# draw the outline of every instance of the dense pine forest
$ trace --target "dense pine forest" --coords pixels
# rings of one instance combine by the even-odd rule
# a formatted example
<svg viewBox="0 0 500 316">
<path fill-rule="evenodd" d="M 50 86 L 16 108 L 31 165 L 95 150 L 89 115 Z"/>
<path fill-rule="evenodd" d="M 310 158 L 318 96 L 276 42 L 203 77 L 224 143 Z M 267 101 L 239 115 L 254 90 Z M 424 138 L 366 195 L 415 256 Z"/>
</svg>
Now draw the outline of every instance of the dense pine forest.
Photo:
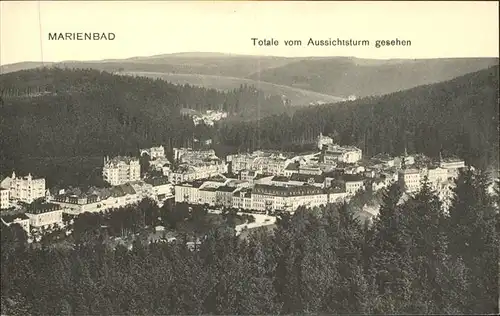
<svg viewBox="0 0 500 316">
<path fill-rule="evenodd" d="M 254 150 L 262 148 L 281 149 L 289 151 L 312 148 L 319 132 L 333 136 L 338 143 L 355 145 L 361 148 L 366 156 L 382 153 L 397 155 L 407 149 L 410 153 L 417 152 L 436 158 L 441 151 L 445 156 L 456 155 L 465 158 L 466 162 L 482 168 L 498 169 L 498 74 L 497 66 L 448 81 L 377 97 L 370 97 L 348 102 L 291 110 L 281 96 L 267 97 L 253 87 L 244 86 L 227 93 L 191 86 L 178 86 L 159 80 L 121 76 L 95 70 L 74 70 L 54 68 L 22 71 L 1 75 L 0 80 L 2 99 L 0 105 L 0 173 L 10 172 L 14 168 L 26 172 L 36 170 L 37 175 L 46 177 L 49 185 L 66 185 L 97 184 L 103 155 L 136 154 L 139 148 L 162 144 L 169 150 L 173 147 L 195 145 L 194 140 L 213 138 L 216 151 L 222 156 L 230 152 Z M 200 110 L 223 109 L 235 116 L 211 128 L 202 124 L 195 127 L 190 118 L 179 114 L 182 107 Z"/>
<path fill-rule="evenodd" d="M 444 155 L 458 155 L 470 163 L 480 167 L 498 166 L 498 160 L 499 76 L 499 67 L 496 66 L 448 81 L 377 97 L 371 97 L 349 102 L 313 107 L 297 110 L 292 116 L 283 114 L 265 118 L 256 123 L 248 122 L 226 124 L 219 129 L 219 141 L 240 151 L 251 150 L 259 147 L 288 149 L 296 146 L 315 142 L 318 133 L 331 134 L 339 144 L 356 145 L 363 150 L 363 154 L 369 156 L 380 153 L 386 153 L 395 155 L 403 153 L 405 148 L 411 153 L 419 152 L 432 157 L 438 157 L 441 150 Z"/>
<path fill-rule="evenodd" d="M 0 76 L 0 90 L 2 99 L 0 103 L 0 157 L 1 173 L 8 172 L 13 168 L 31 171 L 37 170 L 40 176 L 50 176 L 55 169 L 68 170 L 81 174 L 79 182 L 86 182 L 85 175 L 93 175 L 96 167 L 101 166 L 103 155 L 136 154 L 139 148 L 162 144 L 168 148 L 192 145 L 194 139 L 203 139 L 210 136 L 205 125 L 194 126 L 191 118 L 181 115 L 180 108 L 188 108 L 201 111 L 210 110 L 225 110 L 238 119 L 252 119 L 286 111 L 287 105 L 281 96 L 267 97 L 253 87 L 243 86 L 227 93 L 191 86 L 177 86 L 164 81 L 145 78 L 113 75 L 109 73 L 86 69 L 71 69 L 45 68 L 15 72 Z M 55 179 L 50 178 L 48 183 L 55 184 Z M 68 180 L 73 186 L 80 183 Z"/>
<path fill-rule="evenodd" d="M 294 215 L 280 214 L 274 234 L 257 231 L 245 239 L 236 237 L 232 228 L 224 225 L 211 229 L 196 251 L 189 250 L 183 242 L 142 244 L 139 240 L 131 249 L 119 246 L 113 249 L 104 242 L 108 238 L 92 225 L 80 232 L 85 238 L 76 239 L 73 249 L 61 249 L 44 245 L 37 247 L 26 244 L 26 235 L 17 224 L 1 227 L 1 301 L 2 315 L 78 315 L 255 314 L 311 314 L 498 314 L 498 280 L 500 232 L 498 189 L 495 199 L 486 193 L 487 177 L 481 172 L 463 171 L 456 182 L 454 201 L 448 213 L 443 212 L 439 200 L 427 185 L 416 195 L 400 205 L 401 190 L 396 184 L 386 190 L 379 213 L 372 225 L 362 224 L 355 218 L 348 204 L 335 205 L 314 209 L 300 209 Z"/>
</svg>

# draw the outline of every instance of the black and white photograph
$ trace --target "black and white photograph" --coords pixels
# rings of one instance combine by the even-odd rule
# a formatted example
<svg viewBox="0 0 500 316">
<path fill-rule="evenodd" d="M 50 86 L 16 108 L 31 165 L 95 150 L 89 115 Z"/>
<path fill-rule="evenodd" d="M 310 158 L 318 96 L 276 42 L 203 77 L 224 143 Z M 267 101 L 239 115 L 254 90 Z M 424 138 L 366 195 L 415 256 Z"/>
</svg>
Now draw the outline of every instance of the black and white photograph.
<svg viewBox="0 0 500 316">
<path fill-rule="evenodd" d="M 120 315 L 500 315 L 499 1 L 0 1 L 0 154 L 1 316 Z"/>
</svg>

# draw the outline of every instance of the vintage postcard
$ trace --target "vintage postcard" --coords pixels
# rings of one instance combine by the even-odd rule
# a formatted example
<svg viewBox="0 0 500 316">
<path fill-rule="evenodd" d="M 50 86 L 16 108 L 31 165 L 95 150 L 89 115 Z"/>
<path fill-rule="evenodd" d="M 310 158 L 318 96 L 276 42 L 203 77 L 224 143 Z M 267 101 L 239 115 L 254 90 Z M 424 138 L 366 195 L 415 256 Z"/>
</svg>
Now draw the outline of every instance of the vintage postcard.
<svg viewBox="0 0 500 316">
<path fill-rule="evenodd" d="M 479 315 L 499 313 L 500 222 L 499 195 L 499 3 L 490 1 L 49 1 L 1 1 L 0 6 L 0 123 L 1 315 L 405 315 L 424 314 Z"/>
</svg>

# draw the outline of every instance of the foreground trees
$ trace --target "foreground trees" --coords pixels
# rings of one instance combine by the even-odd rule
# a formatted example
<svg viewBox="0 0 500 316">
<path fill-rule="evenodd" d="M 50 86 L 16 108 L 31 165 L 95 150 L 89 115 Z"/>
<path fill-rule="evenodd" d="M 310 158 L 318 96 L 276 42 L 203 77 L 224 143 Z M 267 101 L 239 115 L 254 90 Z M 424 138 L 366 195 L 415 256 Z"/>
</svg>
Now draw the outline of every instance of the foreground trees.
<svg viewBox="0 0 500 316">
<path fill-rule="evenodd" d="M 82 315 L 222 314 L 403 314 L 408 313 L 431 314 L 450 314 L 497 313 L 498 305 L 498 207 L 486 191 L 486 182 L 483 173 L 466 171 L 458 178 L 453 204 L 448 214 L 443 212 L 439 201 L 429 186 L 425 184 L 419 193 L 402 203 L 401 192 L 396 185 L 387 190 L 378 216 L 370 227 L 364 225 L 354 216 L 351 204 L 332 205 L 322 209 L 300 209 L 294 215 L 280 214 L 273 236 L 258 230 L 244 240 L 235 236 L 232 228 L 226 225 L 211 229 L 196 252 L 188 250 L 183 242 L 146 244 L 135 242 L 131 251 L 121 245 L 110 249 L 103 234 L 88 239 L 69 250 L 43 248 L 34 250 L 24 244 L 25 238 L 16 226 L 2 226 L 2 313 L 12 315 L 36 315 L 45 314 Z M 140 207 L 145 210 L 151 209 L 145 201 Z"/>
</svg>

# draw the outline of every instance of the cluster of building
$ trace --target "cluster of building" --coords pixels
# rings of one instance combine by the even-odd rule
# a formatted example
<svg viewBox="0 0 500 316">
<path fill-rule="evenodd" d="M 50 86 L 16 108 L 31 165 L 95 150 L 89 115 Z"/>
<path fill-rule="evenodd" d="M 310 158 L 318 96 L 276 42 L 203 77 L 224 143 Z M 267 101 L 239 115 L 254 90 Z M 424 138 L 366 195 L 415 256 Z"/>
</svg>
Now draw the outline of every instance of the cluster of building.
<svg viewBox="0 0 500 316">
<path fill-rule="evenodd" d="M 126 157 L 104 158 L 103 179 L 111 184 L 111 188 L 92 188 L 83 193 L 78 189 L 69 189 L 52 192 L 45 189 L 45 179 L 36 179 L 30 174 L 25 177 L 17 177 L 14 173 L 0 182 L 1 209 L 20 203 L 28 205 L 21 214 L 1 216 L 5 224 L 20 223 L 23 228 L 45 228 L 62 224 L 62 213 L 76 215 L 85 212 L 101 212 L 137 203 L 145 198 L 150 198 L 160 203 L 172 197 L 177 203 L 204 204 L 214 207 L 226 207 L 263 212 L 278 210 L 293 212 L 300 206 L 314 207 L 347 200 L 362 190 L 376 192 L 398 182 L 408 194 L 419 191 L 425 178 L 444 200 L 450 196 L 452 181 L 465 166 L 464 160 L 449 158 L 433 162 L 422 155 L 410 155 L 406 153 L 400 157 L 380 155 L 368 159 L 363 158 L 361 149 L 351 146 L 342 146 L 335 144 L 332 138 L 320 134 L 317 141 L 318 151 L 296 155 L 279 152 L 267 151 L 230 155 L 224 160 L 216 156 L 214 150 L 193 150 L 189 148 L 174 148 L 172 162 L 166 158 L 163 146 L 141 149 L 139 155 L 149 155 L 151 168 L 161 172 L 163 176 L 141 178 L 141 166 L 138 158 Z M 46 202 L 39 203 L 40 198 Z"/>
<path fill-rule="evenodd" d="M 206 150 L 199 150 L 195 151 L 190 148 L 174 148 L 173 158 L 174 164 L 170 167 L 164 168 L 163 173 L 168 178 L 171 183 L 176 184 L 203 179 L 204 179 L 228 172 L 228 166 L 225 161 L 216 156 L 214 149 Z"/>
<path fill-rule="evenodd" d="M 231 155 L 227 157 L 229 176 L 218 182 L 202 180 L 210 177 L 201 177 L 192 181 L 179 181 L 175 186 L 175 201 L 196 204 L 207 204 L 211 206 L 222 206 L 259 211 L 274 210 L 287 210 L 292 212 L 300 206 L 312 207 L 346 200 L 363 190 L 376 192 L 398 182 L 409 195 L 419 191 L 425 178 L 444 200 L 450 197 L 453 180 L 458 174 L 458 170 L 465 167 L 464 160 L 449 158 L 433 162 L 422 155 L 410 155 L 405 152 L 401 157 L 392 157 L 381 155 L 363 160 L 362 150 L 352 146 L 342 146 L 335 144 L 332 138 L 320 134 L 317 143 L 319 152 L 307 153 L 296 155 L 278 152 L 266 151 Z"/>
<path fill-rule="evenodd" d="M 171 166 L 170 161 L 166 157 L 165 150 L 163 146 L 156 146 L 158 147 L 153 147 L 140 150 L 140 156 L 148 155 L 149 159 L 150 168 L 159 172 L 164 173 L 169 171 Z"/>
<path fill-rule="evenodd" d="M 49 229 L 63 226 L 62 214 L 78 215 L 85 212 L 103 212 L 137 203 L 146 198 L 152 199 L 160 205 L 167 199 L 173 198 L 174 188 L 168 177 L 162 176 L 141 178 L 141 170 L 139 159 L 134 157 L 105 157 L 102 175 L 104 180 L 110 184 L 111 188 L 99 188 L 93 187 L 84 192 L 77 188 L 62 189 L 52 192 L 45 187 L 45 179 L 41 178 L 36 179 L 30 174 L 25 177 L 16 177 L 14 171 L 11 177 L 7 177 L 1 181 L 0 185 L 2 216 L 2 220 L 7 226 L 17 222 L 29 233 L 38 229 Z M 147 153 L 152 159 L 152 163 L 166 159 L 163 146 L 141 150 L 141 154 Z"/>
<path fill-rule="evenodd" d="M 123 184 L 131 181 L 135 181 L 139 180 L 141 175 L 140 164 L 139 159 L 132 157 L 119 157 L 121 156 L 110 159 L 107 157 L 104 158 L 103 176 L 104 180 L 113 186 Z"/>
<path fill-rule="evenodd" d="M 212 126 L 218 121 L 223 120 L 221 119 L 227 118 L 228 114 L 228 113 L 223 111 L 217 110 L 207 110 L 206 112 L 202 113 L 198 112 L 194 110 L 187 109 L 183 109 L 182 113 L 189 116 L 193 119 L 193 123 L 196 125 L 203 123 L 208 126 Z"/>
<path fill-rule="evenodd" d="M 19 177 L 13 172 L 11 177 L 4 178 L 0 183 L 0 209 L 7 209 L 11 207 L 12 203 L 20 202 L 29 204 L 38 199 L 45 197 L 46 188 L 45 179 L 41 178 L 35 178 L 30 174 L 23 177 Z"/>
</svg>

